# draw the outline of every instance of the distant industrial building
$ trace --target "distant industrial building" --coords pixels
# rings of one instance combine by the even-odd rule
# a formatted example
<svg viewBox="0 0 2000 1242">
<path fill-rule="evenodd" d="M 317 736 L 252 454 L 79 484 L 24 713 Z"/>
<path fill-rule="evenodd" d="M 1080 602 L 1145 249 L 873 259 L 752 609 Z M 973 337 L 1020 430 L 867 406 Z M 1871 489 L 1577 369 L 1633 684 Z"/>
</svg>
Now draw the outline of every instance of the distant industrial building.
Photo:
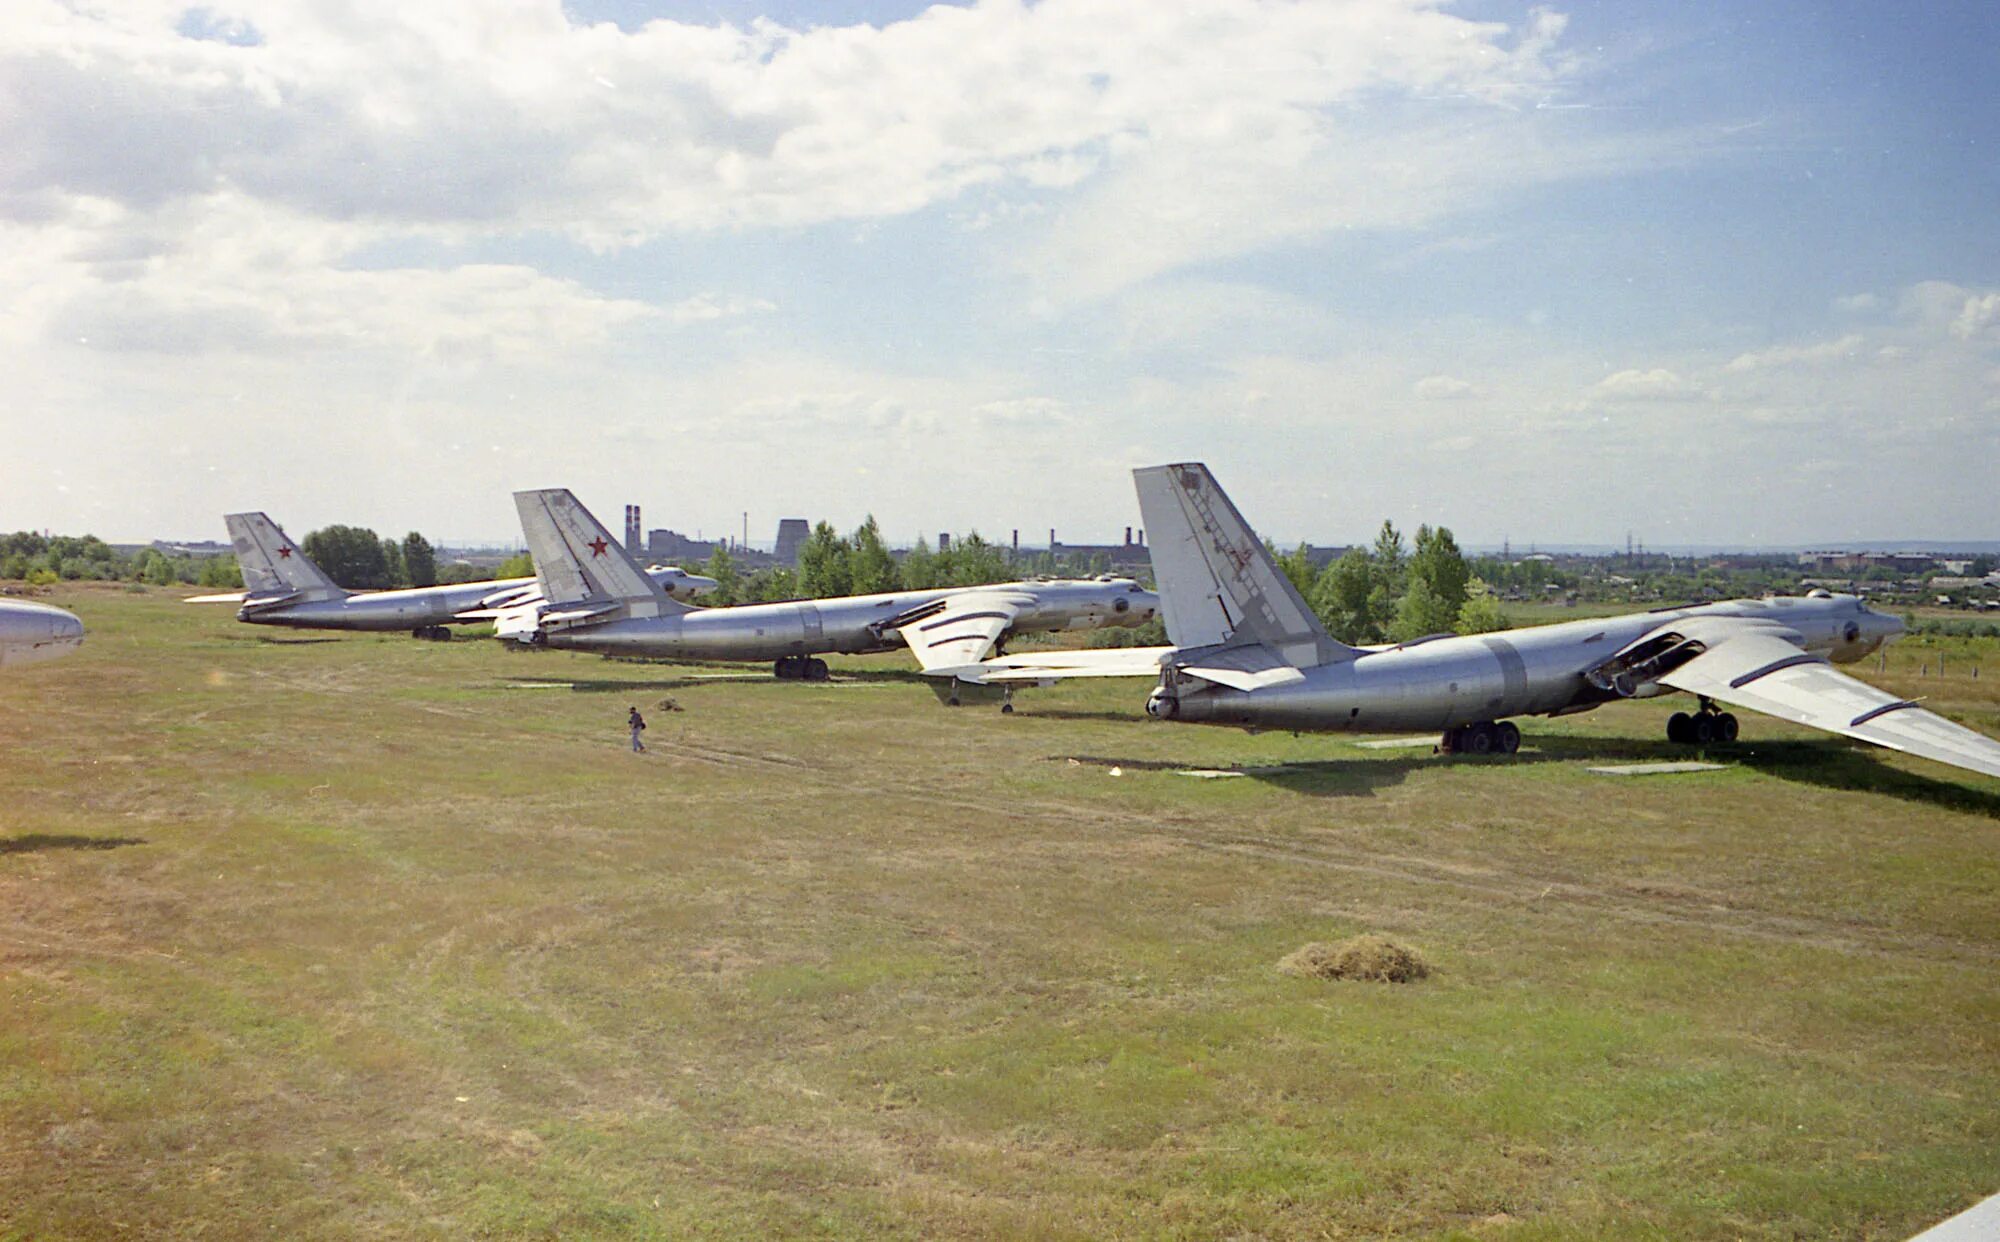
<svg viewBox="0 0 2000 1242">
<path fill-rule="evenodd" d="M 654 561 L 676 561 L 689 562 L 709 559 L 718 546 L 718 541 L 707 541 L 690 538 L 678 532 L 667 529 L 655 529 L 648 532 L 643 545 L 646 557 Z"/>
<path fill-rule="evenodd" d="M 809 524 L 804 518 L 789 518 L 780 520 L 774 548 L 774 558 L 778 564 L 796 567 L 800 551 L 810 534 Z"/>
<path fill-rule="evenodd" d="M 1919 573 L 1935 567 L 1938 558 L 1928 553 L 1865 552 L 1838 551 L 1809 551 L 1798 554 L 1798 562 L 1801 566 L 1822 571 L 1864 572 L 1871 569 L 1881 568 L 1901 573 Z"/>
<path fill-rule="evenodd" d="M 1150 555 L 1145 543 L 1145 531 L 1128 526 L 1124 530 L 1123 543 L 1116 545 L 1066 544 L 1059 541 L 1054 527 L 1049 530 L 1049 552 L 1058 559 L 1080 559 L 1105 558 L 1113 569 L 1142 569 L 1150 564 Z"/>
</svg>

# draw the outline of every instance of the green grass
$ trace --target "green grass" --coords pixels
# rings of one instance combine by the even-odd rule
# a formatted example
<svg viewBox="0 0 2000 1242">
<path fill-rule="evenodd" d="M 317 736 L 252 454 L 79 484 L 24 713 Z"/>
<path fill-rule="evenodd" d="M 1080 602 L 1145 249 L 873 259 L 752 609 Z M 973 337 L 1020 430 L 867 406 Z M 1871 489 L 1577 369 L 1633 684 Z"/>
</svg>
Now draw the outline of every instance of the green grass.
<svg viewBox="0 0 2000 1242">
<path fill-rule="evenodd" d="M 915 1237 L 1902 1238 L 2000 1185 L 2000 783 L 1754 718 L 1721 773 L 1617 782 L 1584 772 L 1588 762 L 1666 758 L 1664 700 L 1527 725 L 1523 755 L 1484 761 L 1143 721 L 1143 685 L 1099 682 L 1021 695 L 1019 713 L 941 708 L 899 655 L 838 661 L 831 686 L 699 679 L 718 670 L 365 637 L 306 643 L 151 593 L 60 592 L 91 628 L 83 653 L 0 679 L 0 1237 Z M 2000 733 L 2000 643 L 1916 639 L 1857 671 L 1977 727 Z M 1438 973 L 1404 987 L 1299 980 L 1274 969 L 1299 944 L 1378 930 L 1421 948 Z M 1233 781 L 1186 780 L 1172 766 L 1291 765 Z M 621 721 L 632 703 L 651 718 L 649 756 L 627 754 Z"/>
</svg>

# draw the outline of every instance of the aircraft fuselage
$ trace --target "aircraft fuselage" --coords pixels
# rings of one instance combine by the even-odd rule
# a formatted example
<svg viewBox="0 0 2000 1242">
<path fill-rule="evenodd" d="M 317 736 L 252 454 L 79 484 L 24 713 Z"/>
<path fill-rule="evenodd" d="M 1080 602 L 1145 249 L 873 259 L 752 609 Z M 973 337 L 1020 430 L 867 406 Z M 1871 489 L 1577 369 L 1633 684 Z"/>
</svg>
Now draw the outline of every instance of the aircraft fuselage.
<svg viewBox="0 0 2000 1242">
<path fill-rule="evenodd" d="M 1031 597 L 1012 627 L 1015 632 L 1041 632 L 1142 624 L 1156 614 L 1157 598 L 1128 579 L 1012 583 L 973 588 L 961 587 L 707 609 L 657 617 L 614 617 L 563 628 L 526 629 L 519 635 L 548 648 L 640 657 L 758 661 L 798 655 L 851 654 L 900 648 L 904 640 L 885 623 L 925 604 L 974 591 Z M 510 636 L 503 622 L 500 636 Z"/>
<path fill-rule="evenodd" d="M 1447 730 L 1468 723 L 1580 711 L 1623 697 L 1649 697 L 1667 688 L 1642 682 L 1625 693 L 1593 684 L 1585 673 L 1662 626 L 1706 616 L 1752 617 L 1777 623 L 1801 635 L 1805 650 L 1841 662 L 1857 661 L 1903 630 L 1898 618 L 1869 610 L 1856 596 L 1739 600 L 1369 649 L 1353 660 L 1303 669 L 1303 680 L 1243 692 L 1167 672 L 1147 704 L 1150 715 L 1172 720 L 1317 731 Z"/>
<path fill-rule="evenodd" d="M 0 666 L 11 666 L 53 659 L 69 653 L 81 645 L 85 634 L 82 624 L 76 616 L 60 608 L 29 601 L 0 600 Z"/>
</svg>

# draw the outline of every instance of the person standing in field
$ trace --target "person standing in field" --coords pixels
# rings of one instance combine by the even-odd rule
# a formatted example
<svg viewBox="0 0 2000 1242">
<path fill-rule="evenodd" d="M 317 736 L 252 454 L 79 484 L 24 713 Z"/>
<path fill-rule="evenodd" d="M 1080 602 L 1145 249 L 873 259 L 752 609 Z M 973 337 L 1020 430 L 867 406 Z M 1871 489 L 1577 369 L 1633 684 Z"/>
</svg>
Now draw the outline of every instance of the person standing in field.
<svg viewBox="0 0 2000 1242">
<path fill-rule="evenodd" d="M 646 723 L 636 706 L 631 706 L 628 721 L 632 750 L 636 753 L 643 753 L 646 749 L 641 739 L 641 734 L 647 728 Z"/>
</svg>

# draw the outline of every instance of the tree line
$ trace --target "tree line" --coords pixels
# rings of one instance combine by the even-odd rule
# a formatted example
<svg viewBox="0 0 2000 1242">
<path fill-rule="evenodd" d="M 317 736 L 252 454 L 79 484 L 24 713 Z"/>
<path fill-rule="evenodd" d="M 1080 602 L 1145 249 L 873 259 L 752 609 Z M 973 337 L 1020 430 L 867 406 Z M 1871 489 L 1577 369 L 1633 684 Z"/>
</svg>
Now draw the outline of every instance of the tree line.
<svg viewBox="0 0 2000 1242">
<path fill-rule="evenodd" d="M 1406 641 L 1439 633 L 1481 633 L 1505 628 L 1507 623 L 1491 590 L 1475 575 L 1448 527 L 1419 526 L 1412 549 L 1392 522 L 1385 520 L 1371 548 L 1354 547 L 1316 572 L 1305 544 L 1275 559 L 1334 638 L 1353 645 Z"/>
<path fill-rule="evenodd" d="M 22 579 L 33 585 L 47 585 L 66 580 L 124 581 L 165 586 L 183 584 L 225 589 L 241 587 L 241 578 L 233 557 L 172 556 L 152 547 L 125 554 L 94 536 L 47 536 L 29 531 L 0 535 L 0 579 Z"/>
</svg>

